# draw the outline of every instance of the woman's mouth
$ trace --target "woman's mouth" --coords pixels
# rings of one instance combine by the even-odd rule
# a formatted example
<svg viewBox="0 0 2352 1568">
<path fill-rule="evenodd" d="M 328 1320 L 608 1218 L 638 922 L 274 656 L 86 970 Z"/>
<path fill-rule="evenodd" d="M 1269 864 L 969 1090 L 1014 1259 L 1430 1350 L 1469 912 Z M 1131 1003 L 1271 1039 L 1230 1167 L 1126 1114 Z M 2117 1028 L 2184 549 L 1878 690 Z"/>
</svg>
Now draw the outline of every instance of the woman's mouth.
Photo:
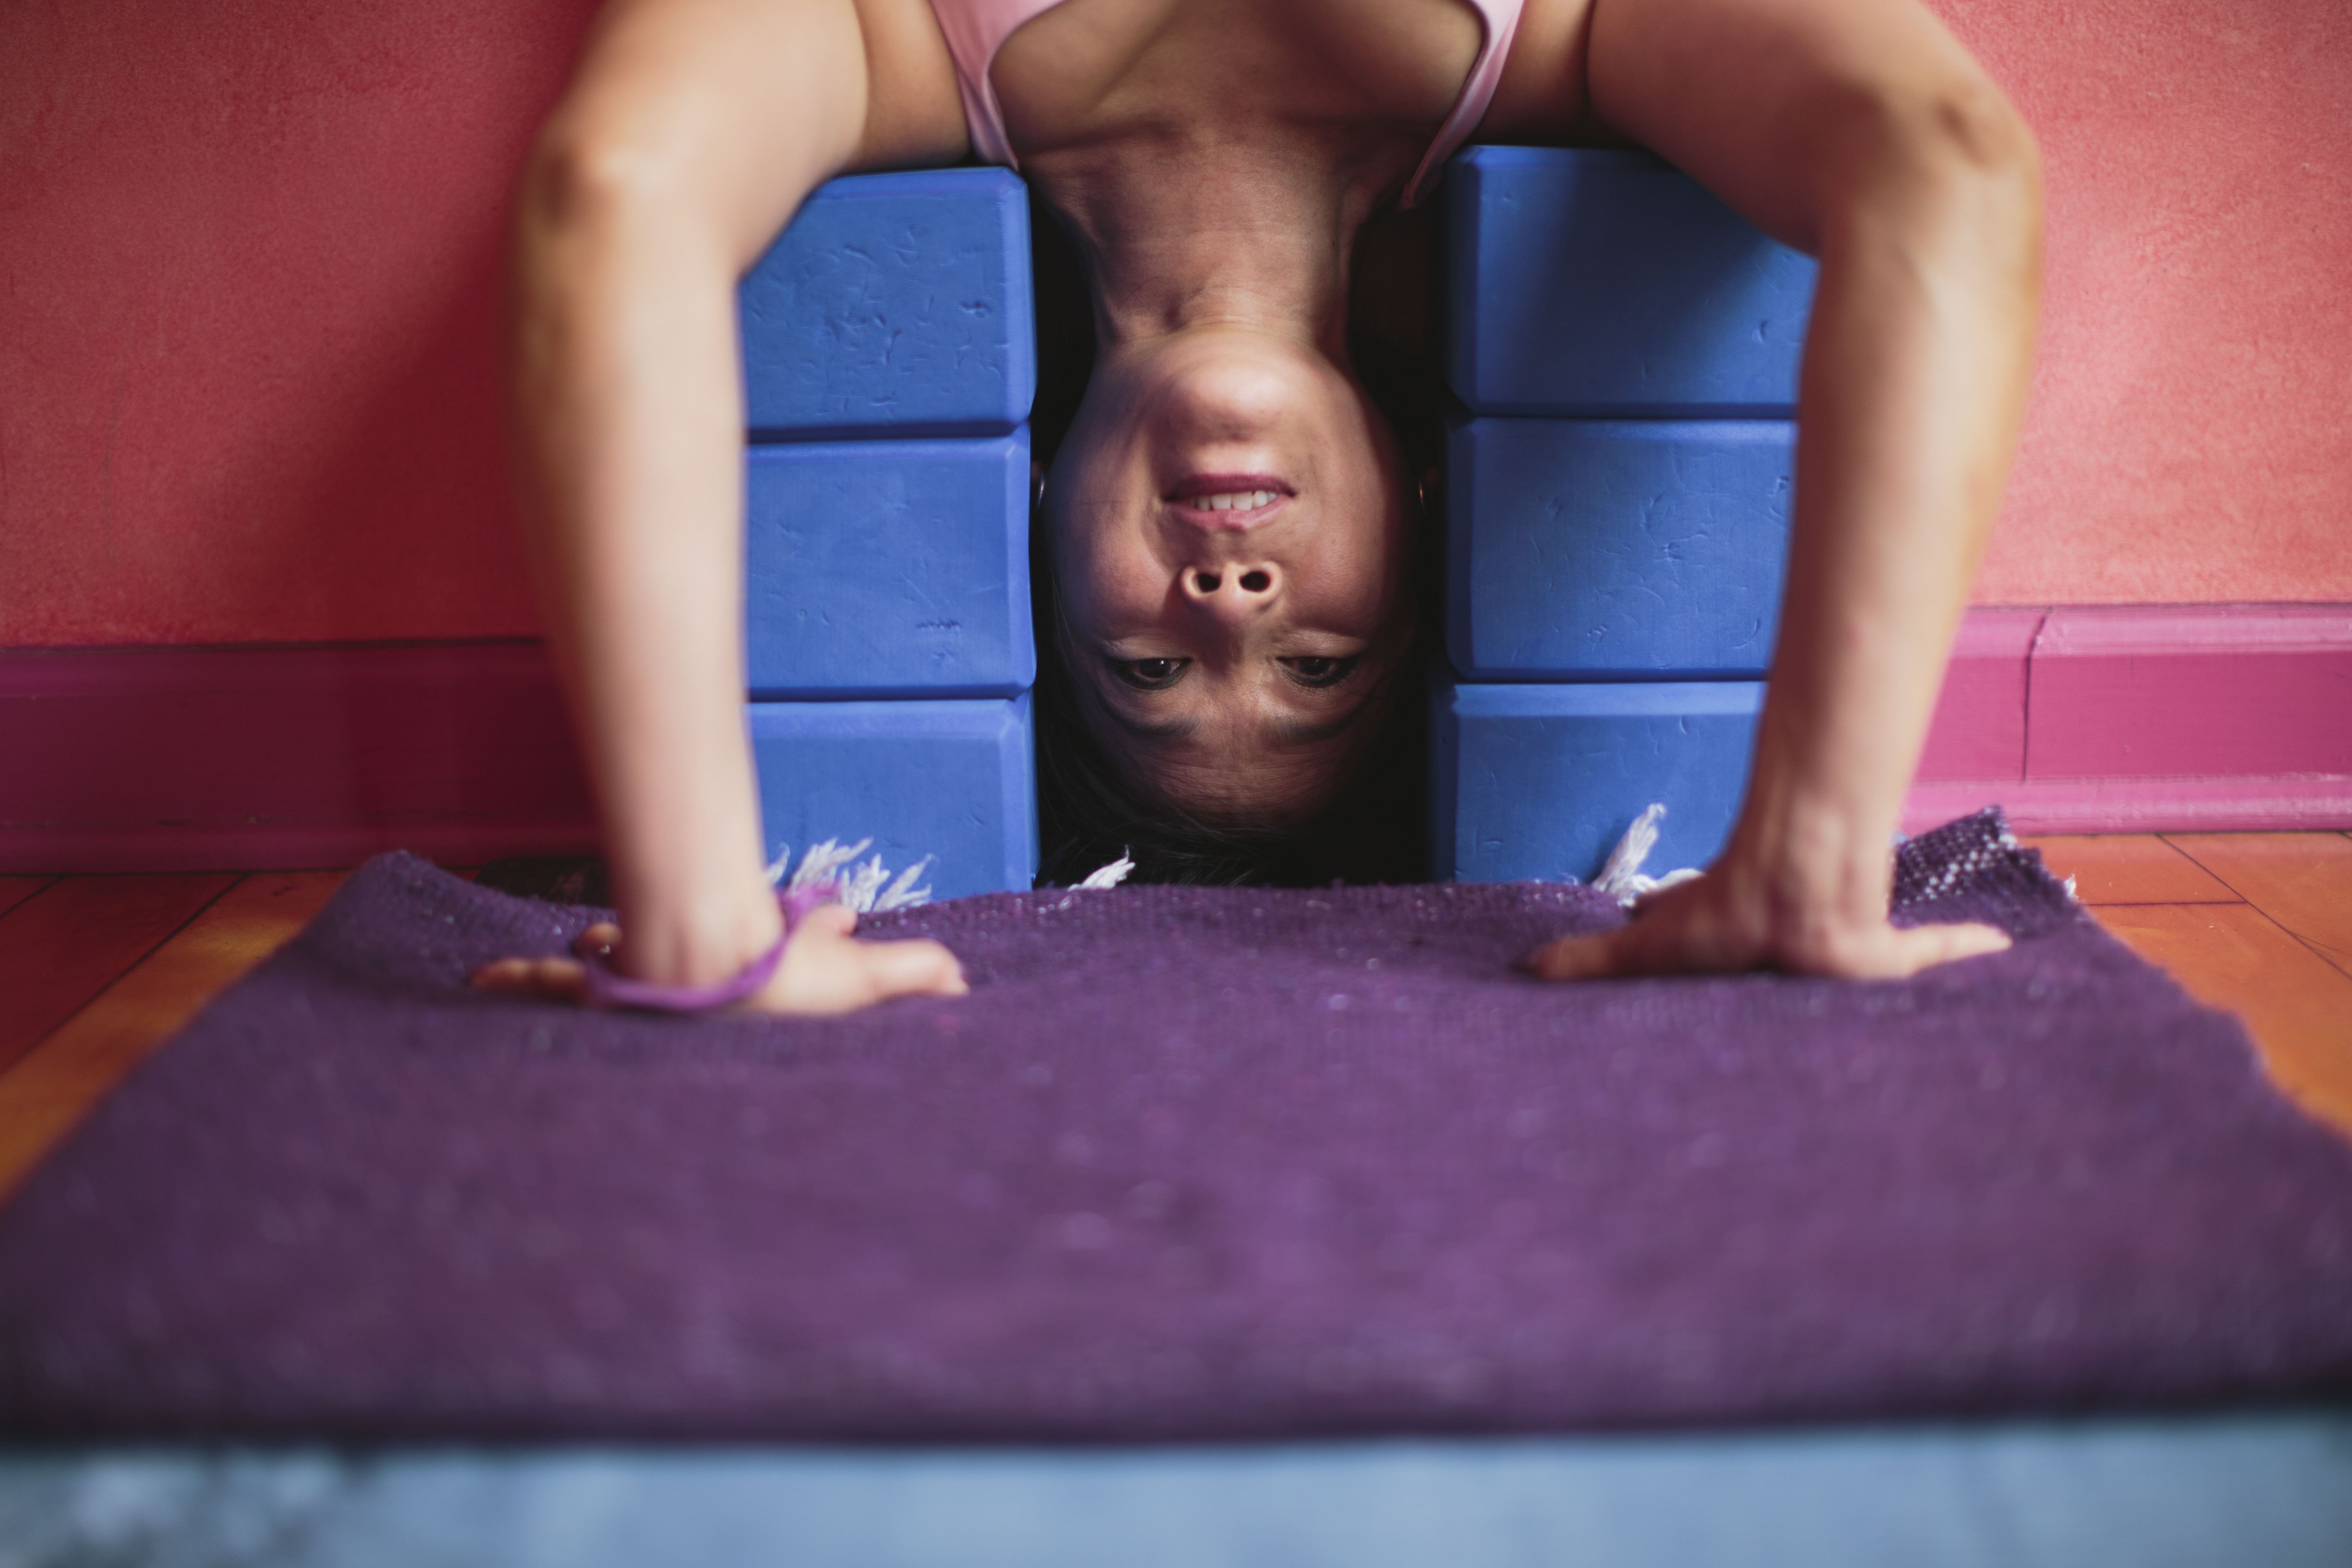
<svg viewBox="0 0 2352 1568">
<path fill-rule="evenodd" d="M 1222 511 L 1255 509 L 1270 504 L 1277 492 L 1267 489 L 1243 492 L 1222 492 L 1191 497 L 1183 503 L 1197 510 Z"/>
<path fill-rule="evenodd" d="M 1265 511 L 1296 493 L 1293 487 L 1276 476 L 1255 474 L 1203 474 L 1188 477 L 1168 494 L 1167 500 L 1193 512 L 1206 514 L 1253 514 Z"/>
</svg>

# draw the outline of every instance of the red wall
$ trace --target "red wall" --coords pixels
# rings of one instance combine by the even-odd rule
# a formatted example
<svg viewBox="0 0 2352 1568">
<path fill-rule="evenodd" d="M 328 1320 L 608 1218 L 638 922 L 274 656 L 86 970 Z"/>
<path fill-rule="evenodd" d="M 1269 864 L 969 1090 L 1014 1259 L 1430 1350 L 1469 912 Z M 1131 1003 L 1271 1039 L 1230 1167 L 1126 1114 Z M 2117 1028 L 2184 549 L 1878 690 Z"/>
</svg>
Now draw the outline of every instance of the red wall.
<svg viewBox="0 0 2352 1568">
<path fill-rule="evenodd" d="M 457 637 L 530 632 L 533 622 L 509 526 L 497 417 L 497 266 L 508 182 L 593 9 L 583 0 L 380 0 L 371 7 L 294 0 L 19 0 L 0 8 L 0 646 Z M 1937 0 L 2041 131 L 2049 167 L 2052 264 L 2042 367 L 2011 502 L 1977 594 L 1982 603 L 2352 599 L 2352 54 L 2341 0 Z"/>
<path fill-rule="evenodd" d="M 1982 603 L 2352 600 L 2352 12 L 2342 0 L 1933 0 L 2027 114 L 2044 147 L 2049 244 L 2042 361 L 2009 505 L 1977 588 Z"/>
<path fill-rule="evenodd" d="M 534 624 L 509 519 L 499 418 L 499 274 L 507 188 L 532 128 L 555 96 L 591 6 L 583 0 L 9 0 L 0 14 L 0 642 L 12 645 L 433 637 L 530 632 Z"/>
</svg>

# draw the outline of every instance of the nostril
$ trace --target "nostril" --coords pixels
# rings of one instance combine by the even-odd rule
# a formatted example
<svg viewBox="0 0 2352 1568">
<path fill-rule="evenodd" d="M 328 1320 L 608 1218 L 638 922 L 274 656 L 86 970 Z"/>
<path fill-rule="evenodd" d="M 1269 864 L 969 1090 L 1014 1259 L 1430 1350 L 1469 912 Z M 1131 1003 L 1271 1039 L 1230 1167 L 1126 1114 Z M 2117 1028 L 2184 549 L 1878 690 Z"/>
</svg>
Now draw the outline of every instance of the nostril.
<svg viewBox="0 0 2352 1568">
<path fill-rule="evenodd" d="M 1240 584 L 1244 591 L 1254 594 L 1265 593 L 1271 585 L 1271 577 L 1265 571 L 1254 570 L 1242 574 Z"/>
<path fill-rule="evenodd" d="M 1203 572 L 1195 574 L 1194 583 L 1197 589 L 1202 593 L 1213 593 L 1220 587 L 1221 580 L 1217 574 Z"/>
</svg>

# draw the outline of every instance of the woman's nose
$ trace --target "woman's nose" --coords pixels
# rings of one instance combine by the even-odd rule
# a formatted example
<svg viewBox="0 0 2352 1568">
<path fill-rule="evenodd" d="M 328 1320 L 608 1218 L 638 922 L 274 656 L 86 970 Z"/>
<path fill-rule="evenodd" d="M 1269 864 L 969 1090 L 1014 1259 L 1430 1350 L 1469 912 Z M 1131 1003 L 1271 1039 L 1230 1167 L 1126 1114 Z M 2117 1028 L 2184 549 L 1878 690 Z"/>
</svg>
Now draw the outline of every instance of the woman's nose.
<svg viewBox="0 0 2352 1568">
<path fill-rule="evenodd" d="M 1238 619 L 1273 604 L 1281 587 L 1280 569 L 1271 563 L 1197 563 L 1185 568 L 1180 576 L 1180 590 L 1187 600 L 1196 607 L 1227 619 Z"/>
</svg>

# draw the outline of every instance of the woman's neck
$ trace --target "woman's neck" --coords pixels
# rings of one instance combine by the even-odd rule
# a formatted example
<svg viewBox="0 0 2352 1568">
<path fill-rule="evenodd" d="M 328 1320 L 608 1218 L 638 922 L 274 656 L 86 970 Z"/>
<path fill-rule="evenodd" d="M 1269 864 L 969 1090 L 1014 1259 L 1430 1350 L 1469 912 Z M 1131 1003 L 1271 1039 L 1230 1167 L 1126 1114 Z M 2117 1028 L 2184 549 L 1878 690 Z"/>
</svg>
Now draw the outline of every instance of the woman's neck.
<svg viewBox="0 0 2352 1568">
<path fill-rule="evenodd" d="M 1395 179 L 1386 150 L 1336 149 L 1293 127 L 1258 126 L 1222 132 L 1207 145 L 1066 148 L 1028 166 L 1072 233 L 1091 282 L 1098 345 L 1105 351 L 1189 330 L 1219 326 L 1273 332 L 1312 343 L 1335 363 L 1345 365 L 1349 268 L 1356 235 Z"/>
</svg>

